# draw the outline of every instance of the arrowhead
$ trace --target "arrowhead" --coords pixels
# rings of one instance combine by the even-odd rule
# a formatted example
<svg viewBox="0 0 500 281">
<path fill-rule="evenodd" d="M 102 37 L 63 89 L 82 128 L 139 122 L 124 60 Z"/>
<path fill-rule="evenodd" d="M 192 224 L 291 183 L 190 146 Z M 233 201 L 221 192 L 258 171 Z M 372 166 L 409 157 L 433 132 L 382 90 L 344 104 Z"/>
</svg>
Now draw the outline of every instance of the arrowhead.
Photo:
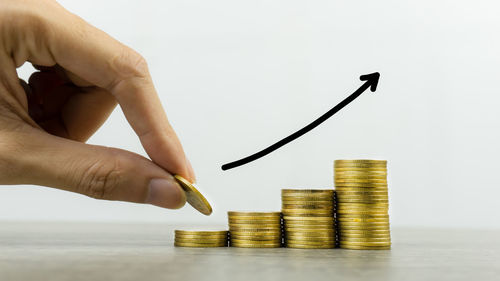
<svg viewBox="0 0 500 281">
<path fill-rule="evenodd" d="M 371 93 L 376 91 L 380 75 L 378 72 L 374 72 L 374 73 L 363 75 L 360 76 L 360 80 L 363 81 L 367 81 L 366 84 L 367 82 L 370 86 Z"/>
</svg>

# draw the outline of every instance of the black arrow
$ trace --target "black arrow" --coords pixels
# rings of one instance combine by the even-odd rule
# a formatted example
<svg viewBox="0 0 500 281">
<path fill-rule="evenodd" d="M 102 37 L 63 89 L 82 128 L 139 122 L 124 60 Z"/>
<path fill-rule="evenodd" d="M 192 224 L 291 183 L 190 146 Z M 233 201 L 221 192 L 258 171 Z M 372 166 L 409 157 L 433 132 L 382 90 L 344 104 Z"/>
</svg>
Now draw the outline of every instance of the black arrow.
<svg viewBox="0 0 500 281">
<path fill-rule="evenodd" d="M 378 72 L 373 73 L 360 76 L 360 81 L 367 81 L 353 93 L 338 104 L 337 105 L 305 127 L 288 136 L 274 144 L 256 153 L 242 159 L 222 165 L 222 170 L 228 170 L 240 166 L 258 159 L 268 154 L 307 133 L 325 121 L 343 108 L 358 97 L 366 90 L 370 88 L 371 92 L 375 92 L 377 87 L 380 75 Z"/>
</svg>

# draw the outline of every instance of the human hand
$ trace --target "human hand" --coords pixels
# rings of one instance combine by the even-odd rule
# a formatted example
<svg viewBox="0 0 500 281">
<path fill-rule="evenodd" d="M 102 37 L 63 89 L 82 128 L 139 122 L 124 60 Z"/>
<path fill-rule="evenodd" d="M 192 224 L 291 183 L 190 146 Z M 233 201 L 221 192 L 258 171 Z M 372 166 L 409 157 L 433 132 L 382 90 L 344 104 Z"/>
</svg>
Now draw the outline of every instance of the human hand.
<svg viewBox="0 0 500 281">
<path fill-rule="evenodd" d="M 186 200 L 184 193 L 171 174 L 179 174 L 191 181 L 195 180 L 194 172 L 174 131 L 168 121 L 156 92 L 145 61 L 140 55 L 69 12 L 53 0 L 3 0 L 0 9 L 0 184 L 36 184 L 76 192 L 99 199 L 116 200 L 151 204 L 168 208 L 181 208 Z M 85 144 L 86 140 L 99 128 L 118 103 L 151 160 L 134 153 L 110 147 Z M 16 68 L 30 61 L 39 71 L 30 76 L 29 85 L 18 79 Z"/>
</svg>

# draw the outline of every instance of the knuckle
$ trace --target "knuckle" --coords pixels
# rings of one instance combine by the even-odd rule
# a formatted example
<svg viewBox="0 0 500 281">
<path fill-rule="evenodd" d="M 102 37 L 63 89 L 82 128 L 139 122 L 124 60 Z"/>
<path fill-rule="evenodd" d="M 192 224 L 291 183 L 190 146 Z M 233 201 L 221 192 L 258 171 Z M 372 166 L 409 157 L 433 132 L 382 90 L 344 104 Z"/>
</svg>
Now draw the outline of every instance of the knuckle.
<svg viewBox="0 0 500 281">
<path fill-rule="evenodd" d="M 147 63 L 144 57 L 135 51 L 125 46 L 123 46 L 119 52 L 111 59 L 110 66 L 112 70 L 116 75 L 104 88 L 111 92 L 113 92 L 120 88 L 127 88 L 132 89 L 137 88 L 141 85 L 147 84 L 149 80 L 149 72 Z"/>
<path fill-rule="evenodd" d="M 148 66 L 145 58 L 135 51 L 125 46 L 113 57 L 111 64 L 115 72 L 119 75 L 121 79 L 134 78 L 143 78 L 148 76 Z"/>
<path fill-rule="evenodd" d="M 109 158 L 105 159 L 101 159 L 93 163 L 84 169 L 84 171 L 78 183 L 78 189 L 81 193 L 96 199 L 101 199 L 112 200 L 114 196 L 113 196 L 120 183 L 123 174 L 119 158 L 113 155 Z"/>
</svg>

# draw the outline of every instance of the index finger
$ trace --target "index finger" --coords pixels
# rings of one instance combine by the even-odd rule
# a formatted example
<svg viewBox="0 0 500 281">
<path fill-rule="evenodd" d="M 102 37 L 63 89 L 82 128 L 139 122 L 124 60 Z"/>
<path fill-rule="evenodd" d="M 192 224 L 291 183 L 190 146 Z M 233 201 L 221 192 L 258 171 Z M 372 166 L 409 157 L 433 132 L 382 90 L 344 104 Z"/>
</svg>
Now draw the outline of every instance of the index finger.
<svg viewBox="0 0 500 281">
<path fill-rule="evenodd" d="M 179 140 L 168 120 L 155 89 L 144 58 L 136 52 L 122 44 L 105 33 L 87 23 L 80 18 L 70 13 L 58 5 L 59 15 L 56 20 L 49 20 L 51 32 L 46 40 L 48 48 L 56 63 L 94 85 L 107 89 L 117 100 L 126 118 L 139 138 L 144 148 L 153 161 L 164 168 L 169 172 L 187 177 L 190 181 L 194 181 L 194 174 L 190 168 Z M 47 36 L 43 34 L 39 36 Z"/>
</svg>

